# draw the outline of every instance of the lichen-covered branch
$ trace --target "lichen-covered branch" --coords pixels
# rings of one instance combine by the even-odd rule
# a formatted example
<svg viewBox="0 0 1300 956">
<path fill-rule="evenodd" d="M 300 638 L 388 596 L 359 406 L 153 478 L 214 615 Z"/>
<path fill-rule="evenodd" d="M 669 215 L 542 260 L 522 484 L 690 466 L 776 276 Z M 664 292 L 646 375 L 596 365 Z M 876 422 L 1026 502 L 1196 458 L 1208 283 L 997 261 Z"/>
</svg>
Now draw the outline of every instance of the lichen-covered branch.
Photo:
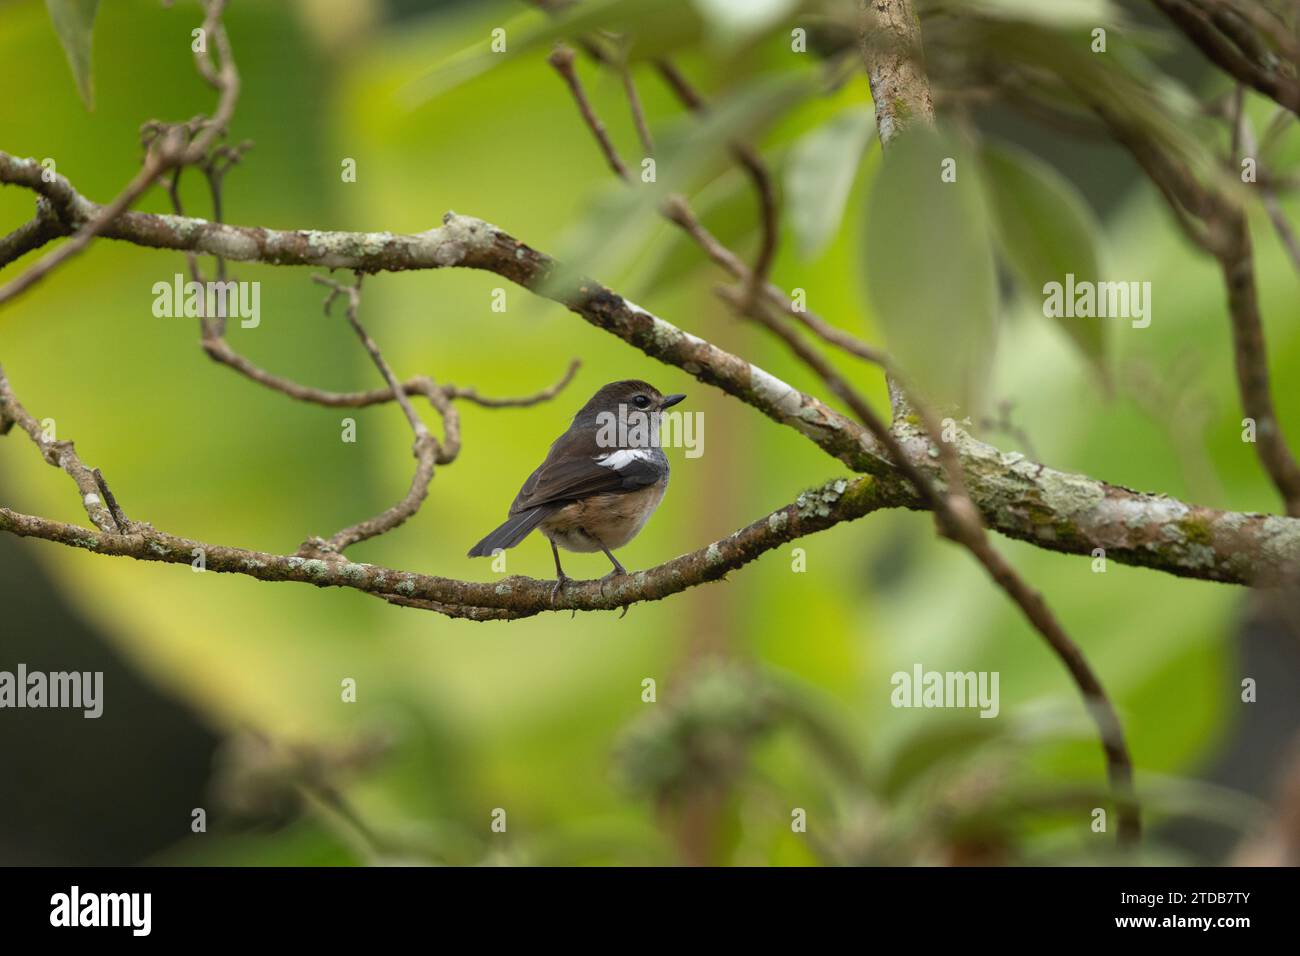
<svg viewBox="0 0 1300 956">
<path fill-rule="evenodd" d="M 929 81 L 925 71 L 919 20 L 909 0 L 861 0 L 860 40 L 875 108 L 878 135 L 884 146 L 915 122 L 932 123 L 934 114 L 933 102 Z"/>
<path fill-rule="evenodd" d="M 203 161 L 218 138 L 225 135 L 239 97 L 240 81 L 222 21 L 226 0 L 204 0 L 205 15 L 201 29 L 220 53 L 220 66 L 214 64 L 206 43 L 194 53 L 196 66 L 203 77 L 218 93 L 218 101 L 212 116 L 178 124 L 146 123 L 146 156 L 141 169 L 109 204 L 80 219 L 70 239 L 0 290 L 0 304 L 15 298 L 37 283 L 64 262 L 83 251 L 106 226 L 132 205 L 169 170 Z"/>
<path fill-rule="evenodd" d="M 497 582 L 470 582 L 348 561 L 273 554 L 191 540 L 139 525 L 129 535 L 91 529 L 24 514 L 0 507 L 0 531 L 46 540 L 102 554 L 191 566 L 200 550 L 208 572 L 241 574 L 265 581 L 294 581 L 324 587 L 343 587 L 394 599 L 396 603 L 428 605 L 452 616 L 486 619 L 530 616 L 550 610 L 616 610 L 638 602 L 658 600 L 706 582 L 717 580 L 785 543 L 859 517 L 890 504 L 892 482 L 865 476 L 854 479 L 839 478 L 800 495 L 796 500 L 720 540 L 648 570 L 591 581 L 571 581 L 552 603 L 553 582 L 512 575 Z"/>
<path fill-rule="evenodd" d="M 593 281 L 567 278 L 556 261 L 484 221 L 448 213 L 442 226 L 419 234 L 282 231 L 214 223 L 182 217 L 126 212 L 103 235 L 147 247 L 223 255 L 238 261 L 348 268 L 369 272 L 462 267 L 491 271 L 562 304 L 593 325 L 611 332 L 649 355 L 724 390 L 801 434 L 856 471 L 895 479 L 898 472 L 863 426 L 743 359 L 682 330 Z M 1111 560 L 1154 568 L 1180 576 L 1243 584 L 1265 584 L 1292 578 L 1300 561 L 1300 520 L 1202 508 L 1163 496 L 1138 492 L 1089 477 L 1057 471 L 960 434 L 958 446 L 972 500 L 989 528 L 1050 550 L 1086 554 L 1101 548 Z M 94 208 L 61 177 L 42 184 L 37 163 L 0 153 L 0 182 L 27 186 L 72 210 Z M 930 443 L 903 419 L 893 425 L 909 458 L 921 469 L 941 478 Z M 905 488 L 897 493 L 895 506 L 919 508 L 920 500 Z"/>
<path fill-rule="evenodd" d="M 119 527 L 114 516 L 101 496 L 101 480 L 96 479 L 96 472 L 82 462 L 72 441 L 47 436 L 41 422 L 37 421 L 16 398 L 4 371 L 0 366 L 0 435 L 7 433 L 16 424 L 27 433 L 47 463 L 64 471 L 73 479 L 88 517 L 97 528 L 104 531 L 127 530 Z"/>
</svg>

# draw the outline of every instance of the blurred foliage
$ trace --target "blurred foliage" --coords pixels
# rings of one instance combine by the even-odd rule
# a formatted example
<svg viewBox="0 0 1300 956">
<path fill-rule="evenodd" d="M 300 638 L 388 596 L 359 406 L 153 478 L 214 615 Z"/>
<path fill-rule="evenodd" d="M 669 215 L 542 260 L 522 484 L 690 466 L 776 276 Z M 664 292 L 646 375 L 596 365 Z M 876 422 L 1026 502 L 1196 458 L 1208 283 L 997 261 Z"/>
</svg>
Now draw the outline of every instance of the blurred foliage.
<svg viewBox="0 0 1300 956">
<path fill-rule="evenodd" d="M 94 20 L 99 0 L 46 0 L 52 24 L 64 48 L 79 92 L 87 108 L 93 108 L 92 42 Z"/>
<path fill-rule="evenodd" d="M 726 155 L 730 138 L 753 139 L 784 182 L 786 211 L 773 279 L 835 325 L 897 349 L 917 376 L 942 388 L 977 374 L 988 396 L 1015 402 L 1017 423 L 1050 465 L 1226 508 L 1269 510 L 1276 502 L 1240 429 L 1220 280 L 1116 148 L 1099 163 L 1115 204 L 1100 223 L 1066 176 L 1033 155 L 1059 146 L 1056 133 L 1023 124 L 1019 145 L 991 141 L 963 95 L 980 88 L 1078 119 L 1077 91 L 1095 92 L 1210 175 L 1226 139 L 1192 110 L 1193 96 L 1158 65 L 1167 33 L 1132 25 L 1110 2 L 922 3 L 936 97 L 956 115 L 947 140 L 901 146 L 959 158 L 960 214 L 870 144 L 870 89 L 852 64 L 855 16 L 851 2 L 763 3 L 760 29 L 731 2 L 587 1 L 558 21 L 511 3 L 428 4 L 399 19 L 378 1 L 233 2 L 226 19 L 245 88 L 231 135 L 258 144 L 226 180 L 227 219 L 280 228 L 427 230 L 450 208 L 496 223 L 535 247 L 564 254 L 661 315 L 811 392 L 825 391 L 776 342 L 725 314 L 710 292 L 719 273 L 655 213 L 669 189 L 689 193 L 708 226 L 746 257 L 756 250 L 756 202 Z M 102 558 L 28 541 L 23 548 L 149 677 L 187 700 L 232 740 L 251 726 L 270 748 L 233 778 L 272 811 L 252 831 L 221 824 L 164 854 L 163 862 L 278 863 L 1047 862 L 1105 859 L 1113 839 L 1088 830 L 1090 808 L 1106 802 L 1100 750 L 1061 665 L 967 556 L 936 537 L 926 515 L 881 514 L 803 541 L 805 574 L 786 548 L 720 582 L 617 615 L 549 615 L 513 624 L 476 624 L 388 606 L 372 598 Z M 190 323 L 151 316 L 151 285 L 184 269 L 183 257 L 102 241 L 0 315 L 0 354 L 18 395 L 106 473 L 129 515 L 175 533 L 280 552 L 385 508 L 405 491 L 410 463 L 408 425 L 392 405 L 357 411 L 359 442 L 341 443 L 339 413 L 290 402 L 204 359 Z M 463 553 L 501 515 L 520 483 L 586 396 L 608 380 L 642 376 L 708 419 L 704 457 L 672 456 L 673 485 L 655 521 L 620 555 L 630 568 L 650 566 L 734 530 L 837 468 L 807 441 L 512 286 L 504 314 L 490 308 L 498 277 L 469 271 L 377 276 L 368 283 L 361 316 L 399 375 L 427 374 L 502 396 L 544 387 L 577 355 L 585 369 L 555 402 L 524 410 L 463 409 L 464 453 L 436 477 L 425 509 L 396 532 L 355 548 L 355 559 L 474 580 L 494 573 Z M 1097 575 L 1086 561 L 1000 540 L 1009 558 L 1048 599 L 1117 700 L 1153 821 L 1188 813 L 1250 827 L 1256 808 L 1185 781 L 1232 732 L 1238 707 L 1231 638 L 1241 591 L 1112 564 Z M 138 126 L 148 118 L 189 118 L 212 102 L 190 59 L 196 5 L 127 0 L 101 6 L 94 34 L 98 108 L 86 113 L 40 0 L 12 0 L 1 8 L 0 63 L 9 77 L 41 77 L 41 96 L 0 99 L 4 150 L 54 160 L 85 195 L 106 202 L 139 167 Z M 661 151 L 654 188 L 616 186 L 545 52 L 575 26 L 619 28 Z M 233 277 L 262 282 L 262 326 L 231 331 L 232 344 L 264 368 L 330 389 L 374 387 L 374 369 L 341 320 L 325 317 L 306 271 L 236 264 Z M 1117 394 L 1107 399 L 1093 374 L 1101 338 L 1044 320 L 1032 284 L 1064 264 L 1155 287 L 1151 328 L 1107 327 Z M 1001 718 L 890 706 L 891 673 L 925 668 L 1001 672 Z M 1260 290 L 1279 383 L 1300 369 L 1295 277 L 1261 217 L 1256 225 Z M 68 483 L 13 437 L 0 444 L 6 505 L 80 521 Z M 1190 358 L 1204 428 L 1192 434 L 1129 391 L 1122 370 L 1140 362 L 1158 378 Z M 641 155 L 618 75 L 579 60 L 591 99 L 627 157 Z M 328 783 L 346 805 L 302 797 L 302 773 L 319 784 L 323 757 L 377 732 L 388 743 L 380 760 Z M 669 51 L 714 103 L 704 119 L 687 118 L 645 62 Z M 550 577 L 551 555 L 534 539 L 509 554 L 510 572 Z M 1288 169 L 1300 158 L 1294 122 L 1264 141 L 1267 160 Z M 875 370 L 836 356 L 834 363 L 882 409 L 888 398 Z M 30 194 L 0 190 L 5 229 L 31 216 Z M 1281 420 L 1300 423 L 1300 391 L 1276 389 Z M 1105 59 L 1088 51 L 1088 27 L 1112 23 Z M 809 54 L 790 54 L 790 24 L 810 23 Z M 201 183 L 185 176 L 186 210 L 206 215 Z M 602 559 L 576 557 L 575 576 L 603 574 Z M 1252 95 L 1249 116 L 1262 131 L 1272 111 Z M 510 36 L 507 56 L 489 54 L 492 29 Z M 791 832 L 791 808 L 808 810 L 808 834 Z M 643 678 L 658 680 L 660 702 L 641 702 Z M 508 810 L 508 833 L 489 831 L 493 809 Z M 1183 446 L 1215 479 L 1198 485 Z M 342 679 L 357 680 L 357 703 L 340 703 Z M 1011 295 L 993 263 L 1029 287 Z M 1229 89 L 1219 77 L 1195 92 L 1208 99 Z M 340 182 L 343 159 L 356 159 L 357 182 Z M 158 191 L 141 208 L 167 211 Z"/>
</svg>

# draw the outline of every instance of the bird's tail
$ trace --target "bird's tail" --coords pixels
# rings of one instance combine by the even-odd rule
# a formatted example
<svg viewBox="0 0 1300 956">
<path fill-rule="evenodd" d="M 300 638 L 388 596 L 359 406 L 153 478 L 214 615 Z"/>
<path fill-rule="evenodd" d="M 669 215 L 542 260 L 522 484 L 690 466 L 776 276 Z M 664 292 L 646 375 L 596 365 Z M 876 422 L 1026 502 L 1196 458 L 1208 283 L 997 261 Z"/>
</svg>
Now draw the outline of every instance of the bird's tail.
<svg viewBox="0 0 1300 956">
<path fill-rule="evenodd" d="M 476 544 L 468 553 L 469 557 L 490 556 L 496 549 L 507 549 L 516 545 L 526 537 L 553 509 L 545 506 L 538 506 L 511 516 L 502 524 Z"/>
</svg>

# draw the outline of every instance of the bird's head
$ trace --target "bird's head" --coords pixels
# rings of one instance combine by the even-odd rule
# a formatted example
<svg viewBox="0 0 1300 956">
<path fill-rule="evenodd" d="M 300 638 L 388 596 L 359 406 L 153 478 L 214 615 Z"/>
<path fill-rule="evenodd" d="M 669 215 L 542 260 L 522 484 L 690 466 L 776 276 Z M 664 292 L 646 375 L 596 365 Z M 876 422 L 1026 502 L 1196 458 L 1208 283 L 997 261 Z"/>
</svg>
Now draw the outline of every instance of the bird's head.
<svg viewBox="0 0 1300 956">
<path fill-rule="evenodd" d="M 636 412 L 647 414 L 662 411 L 682 401 L 686 396 L 680 393 L 665 395 L 649 383 L 639 380 L 623 380 L 607 384 L 597 391 L 578 414 L 581 419 L 592 418 L 603 412 L 617 415 L 622 411 L 624 415 Z"/>
<path fill-rule="evenodd" d="M 575 418 L 575 425 L 600 429 L 616 428 L 610 434 L 620 436 L 619 446 L 641 446 L 657 444 L 658 414 L 682 401 L 686 396 L 680 393 L 665 395 L 649 383 L 639 380 L 623 380 L 606 384 L 586 403 Z M 647 425 L 650 429 L 648 437 L 640 437 Z"/>
</svg>

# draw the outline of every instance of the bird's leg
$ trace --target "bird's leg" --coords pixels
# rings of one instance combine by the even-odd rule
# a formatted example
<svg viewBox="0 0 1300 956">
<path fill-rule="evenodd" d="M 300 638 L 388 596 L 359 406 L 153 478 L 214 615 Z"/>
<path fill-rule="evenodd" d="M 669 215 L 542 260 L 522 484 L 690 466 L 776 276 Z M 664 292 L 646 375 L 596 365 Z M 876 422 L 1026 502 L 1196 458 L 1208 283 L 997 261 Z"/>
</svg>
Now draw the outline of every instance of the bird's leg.
<svg viewBox="0 0 1300 956">
<path fill-rule="evenodd" d="M 612 563 L 615 568 L 605 577 L 612 577 L 618 575 L 626 575 L 627 571 L 610 551 L 602 546 L 602 550 Z M 626 614 L 628 609 L 628 605 L 624 605 L 619 616 L 620 621 Z"/>
<path fill-rule="evenodd" d="M 557 574 L 557 579 L 551 593 L 551 605 L 554 606 L 564 586 L 570 579 L 563 571 L 560 560 L 556 543 L 552 539 L 551 543 Z"/>
<path fill-rule="evenodd" d="M 624 575 L 628 574 L 626 570 L 608 548 L 605 548 L 602 544 L 602 550 L 613 564 L 613 569 L 610 574 Z"/>
</svg>

